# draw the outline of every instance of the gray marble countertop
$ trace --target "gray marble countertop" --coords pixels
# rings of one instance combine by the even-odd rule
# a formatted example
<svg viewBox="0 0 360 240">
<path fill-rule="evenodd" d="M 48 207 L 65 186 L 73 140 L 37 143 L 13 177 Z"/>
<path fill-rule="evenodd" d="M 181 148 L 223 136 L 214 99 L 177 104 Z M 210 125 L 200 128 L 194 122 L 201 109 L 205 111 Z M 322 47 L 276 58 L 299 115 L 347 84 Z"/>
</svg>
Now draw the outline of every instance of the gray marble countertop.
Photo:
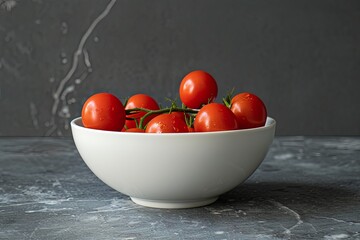
<svg viewBox="0 0 360 240">
<path fill-rule="evenodd" d="M 360 137 L 277 137 L 264 161 L 257 171 L 243 184 L 224 195 L 214 204 L 200 208 L 177 210 L 170 210 L 146 208 L 135 204 L 126 196 L 111 189 L 94 176 L 81 159 L 71 138 L 3 138 L 0 142 L 0 239 L 182 239 L 360 239 Z"/>
</svg>

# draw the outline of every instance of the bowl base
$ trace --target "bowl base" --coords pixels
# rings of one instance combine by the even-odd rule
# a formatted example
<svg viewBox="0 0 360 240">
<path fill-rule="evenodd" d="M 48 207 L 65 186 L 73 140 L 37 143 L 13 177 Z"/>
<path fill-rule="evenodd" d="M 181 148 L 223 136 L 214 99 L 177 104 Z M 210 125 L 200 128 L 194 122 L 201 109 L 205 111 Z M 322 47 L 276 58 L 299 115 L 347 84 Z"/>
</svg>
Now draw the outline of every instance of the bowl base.
<svg viewBox="0 0 360 240">
<path fill-rule="evenodd" d="M 205 199 L 200 199 L 196 200 L 179 202 L 175 201 L 164 201 L 150 200 L 131 197 L 131 199 L 134 203 L 147 207 L 155 208 L 172 209 L 192 208 L 199 207 L 211 204 L 215 202 L 218 198 L 218 197 L 209 198 Z"/>
</svg>

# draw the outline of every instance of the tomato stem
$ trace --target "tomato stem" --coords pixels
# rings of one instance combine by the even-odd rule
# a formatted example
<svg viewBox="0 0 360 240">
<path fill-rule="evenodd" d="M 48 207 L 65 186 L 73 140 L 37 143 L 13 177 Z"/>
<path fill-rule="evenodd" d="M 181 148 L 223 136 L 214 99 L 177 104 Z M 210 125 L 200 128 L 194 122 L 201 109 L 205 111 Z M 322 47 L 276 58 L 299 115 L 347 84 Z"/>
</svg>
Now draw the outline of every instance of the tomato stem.
<svg viewBox="0 0 360 240">
<path fill-rule="evenodd" d="M 231 102 L 235 88 L 231 88 L 233 89 L 227 93 L 226 97 L 222 98 L 222 100 L 225 106 L 229 108 L 231 108 Z"/>
<path fill-rule="evenodd" d="M 166 108 L 165 108 L 158 110 L 151 110 L 144 108 L 137 108 L 127 109 L 126 111 L 126 115 L 128 115 L 140 112 L 140 111 L 145 112 L 146 112 L 146 114 L 140 118 L 139 124 L 138 128 L 143 129 L 144 129 L 145 126 L 143 126 L 144 122 L 145 119 L 149 116 L 154 114 L 158 114 L 176 112 L 182 112 L 191 114 L 195 114 L 198 113 L 199 109 L 181 108 L 177 107 L 173 105 L 173 106 Z"/>
<path fill-rule="evenodd" d="M 183 102 L 181 106 L 182 107 L 178 107 L 175 100 L 169 99 L 171 98 L 167 98 L 165 99 L 171 103 L 170 107 L 168 107 L 162 108 L 161 105 L 159 110 L 152 110 L 145 108 L 136 108 L 126 109 L 125 111 L 127 116 L 141 112 L 146 113 L 139 119 L 135 118 L 127 117 L 128 120 L 135 120 L 136 126 L 141 129 L 145 129 L 146 126 L 142 126 L 144 125 L 144 121 L 147 117 L 151 115 L 158 114 L 176 112 L 183 112 L 185 115 L 187 112 L 188 116 L 186 114 L 185 116 L 185 120 L 188 126 L 190 127 L 193 125 L 194 119 L 199 111 L 201 109 L 196 109 L 188 108 Z M 228 92 L 226 97 L 222 98 L 223 103 L 226 107 L 231 108 L 231 102 L 234 91 L 234 88 Z M 210 103 L 212 99 L 210 98 L 208 102 L 209 103 Z"/>
</svg>

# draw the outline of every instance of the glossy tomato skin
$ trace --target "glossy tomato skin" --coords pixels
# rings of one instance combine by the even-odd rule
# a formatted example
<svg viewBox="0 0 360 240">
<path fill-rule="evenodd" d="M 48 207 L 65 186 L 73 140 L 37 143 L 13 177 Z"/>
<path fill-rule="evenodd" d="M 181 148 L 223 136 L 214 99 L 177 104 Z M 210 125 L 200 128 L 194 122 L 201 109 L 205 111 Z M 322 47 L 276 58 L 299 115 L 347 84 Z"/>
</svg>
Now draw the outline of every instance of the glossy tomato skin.
<svg viewBox="0 0 360 240">
<path fill-rule="evenodd" d="M 145 132 L 148 133 L 181 133 L 188 132 L 188 128 L 184 119 L 177 114 L 170 113 L 166 113 L 157 116 L 154 118 L 147 124 Z"/>
<path fill-rule="evenodd" d="M 244 129 L 260 127 L 265 125 L 266 120 L 267 116 L 267 112 L 266 107 L 262 100 L 257 96 L 251 93 L 246 92 L 238 94 L 232 98 L 231 103 L 231 110 L 235 115 L 237 119 L 239 129 Z"/>
<path fill-rule="evenodd" d="M 208 73 L 204 71 L 200 70 L 196 70 L 191 72 L 185 76 L 182 80 L 180 84 L 179 93 L 181 101 L 188 107 L 197 109 L 201 107 L 203 104 L 207 104 L 213 101 L 217 96 L 218 91 L 218 87 L 215 79 Z"/>
<path fill-rule="evenodd" d="M 195 132 L 204 132 L 221 131 L 234 130 L 238 129 L 237 121 L 236 117 L 230 109 L 224 105 L 219 103 L 211 103 L 202 107 L 195 118 L 194 125 Z"/>
<path fill-rule="evenodd" d="M 134 108 L 145 108 L 151 110 L 159 110 L 159 106 L 155 99 L 154 100 L 151 96 L 144 94 L 136 94 L 132 96 L 128 99 L 128 100 L 125 107 L 126 110 Z M 141 112 L 133 114 L 127 115 L 128 118 L 136 118 L 137 123 L 139 124 L 140 120 L 140 118 L 146 114 L 146 112 L 142 111 Z M 136 124 L 135 120 L 126 120 L 125 123 L 126 128 L 128 129 L 132 128 L 136 128 Z M 150 120 L 156 116 L 155 114 L 151 115 L 144 120 L 144 125 L 146 125 Z"/>
<path fill-rule="evenodd" d="M 146 131 L 144 129 L 136 128 L 130 128 L 124 131 L 127 132 L 138 132 L 143 133 Z"/>
<path fill-rule="evenodd" d="M 190 117 L 189 114 L 185 113 L 181 111 L 177 111 L 179 112 L 173 112 L 170 114 L 177 115 L 178 116 L 186 122 L 186 118 L 187 119 Z"/>
<path fill-rule="evenodd" d="M 119 131 L 123 128 L 125 121 L 125 110 L 123 105 L 119 99 L 115 96 L 109 93 L 97 93 L 88 98 L 84 104 L 82 110 L 82 122 L 84 126 L 88 128 L 104 130 L 113 131 Z"/>
<path fill-rule="evenodd" d="M 188 132 L 193 132 L 195 131 L 193 127 L 188 125 L 190 120 L 189 117 L 190 119 L 190 115 L 187 113 L 185 113 L 180 111 L 178 112 L 173 112 L 171 113 L 178 116 L 182 119 L 183 119 L 188 126 Z"/>
</svg>

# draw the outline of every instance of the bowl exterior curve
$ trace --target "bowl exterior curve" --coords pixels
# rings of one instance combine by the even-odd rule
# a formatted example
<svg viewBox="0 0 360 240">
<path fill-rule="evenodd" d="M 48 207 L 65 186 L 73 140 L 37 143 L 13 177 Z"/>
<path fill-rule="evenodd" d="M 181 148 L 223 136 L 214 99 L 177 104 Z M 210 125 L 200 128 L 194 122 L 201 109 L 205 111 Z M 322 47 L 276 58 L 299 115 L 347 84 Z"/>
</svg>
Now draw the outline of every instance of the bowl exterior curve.
<svg viewBox="0 0 360 240">
<path fill-rule="evenodd" d="M 159 201 L 191 201 L 195 199 L 206 199 L 215 197 L 232 189 L 247 179 L 256 169 L 264 159 L 274 138 L 275 128 L 275 121 L 269 117 L 265 127 L 253 129 L 222 132 L 201 133 L 163 134 L 127 133 L 96 130 L 84 128 L 81 123 L 81 118 L 76 118 L 71 123 L 72 131 L 75 144 L 83 160 L 95 175 L 105 183 L 116 190 L 131 197 L 142 199 L 149 199 Z"/>
</svg>

